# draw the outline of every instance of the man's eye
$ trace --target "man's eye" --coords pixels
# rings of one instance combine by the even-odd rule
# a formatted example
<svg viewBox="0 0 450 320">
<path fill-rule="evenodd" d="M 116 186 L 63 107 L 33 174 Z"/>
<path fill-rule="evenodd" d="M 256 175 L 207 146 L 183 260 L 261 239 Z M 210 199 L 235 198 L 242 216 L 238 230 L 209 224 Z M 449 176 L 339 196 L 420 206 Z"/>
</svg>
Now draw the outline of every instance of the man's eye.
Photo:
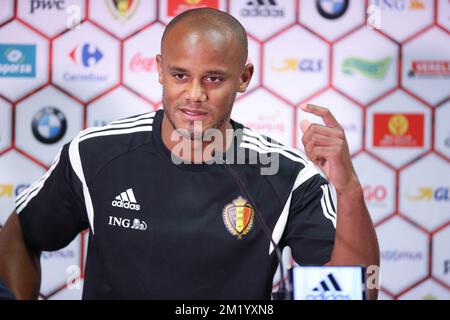
<svg viewBox="0 0 450 320">
<path fill-rule="evenodd" d="M 183 80 L 187 77 L 183 74 L 174 74 L 173 76 L 178 80 Z"/>
<path fill-rule="evenodd" d="M 208 77 L 205 79 L 209 82 L 214 83 L 218 83 L 222 81 L 222 79 L 218 77 L 212 76 Z"/>
</svg>

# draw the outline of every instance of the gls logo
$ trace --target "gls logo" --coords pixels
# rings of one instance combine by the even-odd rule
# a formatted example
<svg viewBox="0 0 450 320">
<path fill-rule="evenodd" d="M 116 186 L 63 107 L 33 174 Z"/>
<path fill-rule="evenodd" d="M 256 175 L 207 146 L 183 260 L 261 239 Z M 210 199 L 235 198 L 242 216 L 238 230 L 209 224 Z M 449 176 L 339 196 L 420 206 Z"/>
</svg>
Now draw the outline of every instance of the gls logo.
<svg viewBox="0 0 450 320">
<path fill-rule="evenodd" d="M 0 184 L 0 198 L 3 197 L 7 197 L 11 198 L 14 196 L 18 197 L 17 196 L 24 190 L 26 189 L 31 185 L 29 184 L 16 184 L 18 185 L 10 184 Z"/>
<path fill-rule="evenodd" d="M 276 72 L 290 72 L 295 71 L 317 73 L 322 71 L 324 62 L 323 59 L 303 59 L 289 58 L 285 58 L 281 64 L 276 65 L 272 62 L 272 69 Z"/>
<path fill-rule="evenodd" d="M 431 201 L 433 200 L 437 202 L 446 202 L 450 201 L 450 188 L 448 187 L 439 187 L 435 188 L 431 187 L 420 187 L 417 193 L 417 194 L 412 195 L 408 193 L 406 195 L 407 199 L 411 201 Z"/>
</svg>

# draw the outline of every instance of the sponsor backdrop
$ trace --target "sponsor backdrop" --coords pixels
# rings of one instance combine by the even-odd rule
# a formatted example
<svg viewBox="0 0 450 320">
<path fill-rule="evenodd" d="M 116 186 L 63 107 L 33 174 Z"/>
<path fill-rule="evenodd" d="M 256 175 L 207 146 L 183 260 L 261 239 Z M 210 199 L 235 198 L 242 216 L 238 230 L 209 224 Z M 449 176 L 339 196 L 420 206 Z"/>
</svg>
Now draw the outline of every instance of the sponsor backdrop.
<svg viewBox="0 0 450 320">
<path fill-rule="evenodd" d="M 249 90 L 238 97 L 233 113 L 235 119 L 286 144 L 301 148 L 300 120 L 307 117 L 299 108 L 300 103 L 311 102 L 329 107 L 345 129 L 356 170 L 364 187 L 365 197 L 378 233 L 381 250 L 381 299 L 450 299 L 450 1 L 443 0 L 125 0 L 0 0 L 0 227 L 12 210 L 14 196 L 45 172 L 59 148 L 86 126 L 102 126 L 116 119 L 161 108 L 161 88 L 157 81 L 155 58 L 164 26 L 176 15 L 189 8 L 209 6 L 229 12 L 242 22 L 249 34 L 249 61 L 256 66 L 256 73 Z M 82 233 L 68 247 L 56 252 L 43 253 L 42 299 L 80 299 L 86 243 L 86 233 Z"/>
</svg>

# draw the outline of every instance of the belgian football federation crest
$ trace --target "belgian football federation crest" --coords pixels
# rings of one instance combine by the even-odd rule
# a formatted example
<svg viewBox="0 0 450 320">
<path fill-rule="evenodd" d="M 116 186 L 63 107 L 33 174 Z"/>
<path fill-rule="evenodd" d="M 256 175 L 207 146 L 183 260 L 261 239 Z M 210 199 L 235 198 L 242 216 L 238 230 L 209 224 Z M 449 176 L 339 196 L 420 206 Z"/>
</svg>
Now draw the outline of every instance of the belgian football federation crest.
<svg viewBox="0 0 450 320">
<path fill-rule="evenodd" d="M 134 14 L 136 11 L 140 3 L 140 0 L 105 0 L 108 8 L 111 13 L 116 19 L 123 20 L 127 20 L 131 18 Z"/>
<path fill-rule="evenodd" d="M 223 217 L 224 223 L 230 233 L 240 239 L 250 231 L 253 225 L 254 221 L 254 210 L 248 201 L 240 196 L 234 200 L 230 203 L 225 206 L 223 210 Z"/>
</svg>

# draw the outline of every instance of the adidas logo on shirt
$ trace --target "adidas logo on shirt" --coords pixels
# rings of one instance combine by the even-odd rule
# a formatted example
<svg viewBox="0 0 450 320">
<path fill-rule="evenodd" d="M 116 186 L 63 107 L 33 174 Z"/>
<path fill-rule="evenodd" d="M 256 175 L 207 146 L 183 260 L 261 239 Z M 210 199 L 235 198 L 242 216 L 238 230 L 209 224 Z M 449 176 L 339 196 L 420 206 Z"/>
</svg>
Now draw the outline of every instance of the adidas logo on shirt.
<svg viewBox="0 0 450 320">
<path fill-rule="evenodd" d="M 126 209 L 139 211 L 140 210 L 140 206 L 137 202 L 132 189 L 130 188 L 120 194 L 121 195 L 116 196 L 115 200 L 112 201 L 112 206 Z"/>
</svg>

